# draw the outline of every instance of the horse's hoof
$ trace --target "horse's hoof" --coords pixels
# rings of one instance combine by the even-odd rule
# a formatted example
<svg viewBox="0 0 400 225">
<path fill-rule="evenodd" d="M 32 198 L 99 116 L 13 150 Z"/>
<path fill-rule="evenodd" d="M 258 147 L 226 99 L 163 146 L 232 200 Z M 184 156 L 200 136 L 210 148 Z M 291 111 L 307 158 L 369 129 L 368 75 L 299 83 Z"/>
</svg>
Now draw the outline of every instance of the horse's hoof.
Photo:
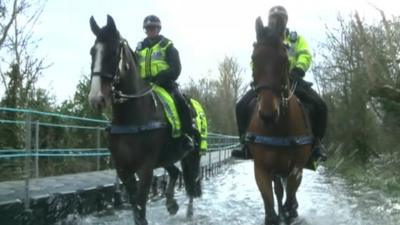
<svg viewBox="0 0 400 225">
<path fill-rule="evenodd" d="M 285 222 L 288 224 L 292 223 L 298 216 L 298 213 L 296 209 L 291 209 L 293 210 L 286 211 L 284 214 L 285 218 Z"/>
<path fill-rule="evenodd" d="M 179 209 L 179 205 L 177 203 L 175 199 L 171 200 L 167 200 L 166 207 L 167 205 L 167 209 L 170 215 L 175 215 Z"/>
<path fill-rule="evenodd" d="M 188 218 L 192 218 L 193 216 L 193 207 L 191 206 L 189 206 L 187 210 L 186 217 Z"/>
<path fill-rule="evenodd" d="M 266 218 L 265 221 L 265 225 L 279 225 L 280 223 L 279 217 L 277 215 L 276 217 L 270 218 Z"/>
<path fill-rule="evenodd" d="M 135 225 L 148 225 L 148 223 L 146 219 L 135 219 Z"/>
</svg>

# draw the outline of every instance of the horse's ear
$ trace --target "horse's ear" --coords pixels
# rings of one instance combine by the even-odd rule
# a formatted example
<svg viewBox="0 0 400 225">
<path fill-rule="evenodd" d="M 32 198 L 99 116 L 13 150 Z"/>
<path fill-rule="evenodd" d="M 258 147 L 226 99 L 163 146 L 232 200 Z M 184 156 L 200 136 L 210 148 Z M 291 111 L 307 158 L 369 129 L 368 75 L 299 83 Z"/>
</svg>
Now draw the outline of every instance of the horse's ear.
<svg viewBox="0 0 400 225">
<path fill-rule="evenodd" d="M 112 31 L 117 32 L 116 26 L 113 18 L 109 15 L 107 15 L 107 24 L 106 26 Z"/>
<path fill-rule="evenodd" d="M 90 19 L 90 26 L 93 33 L 97 36 L 100 30 L 100 29 L 93 16 L 91 16 Z"/>
<path fill-rule="evenodd" d="M 264 27 L 261 17 L 257 17 L 255 25 L 256 30 L 256 34 L 257 40 L 258 42 L 261 38 L 261 35 L 264 28 Z"/>
</svg>

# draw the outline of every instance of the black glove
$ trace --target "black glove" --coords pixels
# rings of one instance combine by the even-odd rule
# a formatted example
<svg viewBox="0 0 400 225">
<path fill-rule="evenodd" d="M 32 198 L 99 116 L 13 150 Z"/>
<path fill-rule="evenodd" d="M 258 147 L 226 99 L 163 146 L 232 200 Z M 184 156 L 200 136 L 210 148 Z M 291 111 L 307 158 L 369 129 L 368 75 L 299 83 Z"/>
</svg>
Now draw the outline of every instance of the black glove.
<svg viewBox="0 0 400 225">
<path fill-rule="evenodd" d="M 301 79 L 305 76 L 305 72 L 301 69 L 297 67 L 293 68 L 290 74 L 291 78 L 296 81 L 301 80 L 303 80 Z"/>
<path fill-rule="evenodd" d="M 157 76 L 153 78 L 153 82 L 157 84 L 158 85 L 162 86 L 166 85 L 167 82 L 168 84 L 168 79 L 166 79 L 166 77 L 161 75 L 157 75 Z"/>
</svg>

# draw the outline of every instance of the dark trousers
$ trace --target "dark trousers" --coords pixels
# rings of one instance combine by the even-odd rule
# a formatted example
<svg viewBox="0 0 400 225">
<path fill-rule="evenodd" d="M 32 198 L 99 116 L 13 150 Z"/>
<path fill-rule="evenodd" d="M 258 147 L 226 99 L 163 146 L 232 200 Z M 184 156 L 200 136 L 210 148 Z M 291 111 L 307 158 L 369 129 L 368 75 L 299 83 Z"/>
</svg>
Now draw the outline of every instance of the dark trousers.
<svg viewBox="0 0 400 225">
<path fill-rule="evenodd" d="M 316 91 L 315 91 L 304 81 L 301 79 L 296 87 L 295 94 L 310 112 L 310 118 L 312 125 L 312 131 L 314 136 L 319 139 L 322 139 L 325 134 L 327 121 L 327 107 L 325 103 Z M 256 93 L 251 89 L 240 99 L 236 106 L 236 113 L 239 136 L 240 136 L 242 143 L 243 141 L 243 137 L 246 131 L 256 104 Z"/>
<path fill-rule="evenodd" d="M 236 118 L 240 140 L 241 143 L 244 144 L 244 135 L 246 131 L 251 118 L 251 116 L 255 108 L 256 102 L 256 95 L 255 91 L 252 90 L 254 89 L 250 89 L 250 90 L 246 92 L 244 96 L 240 99 L 236 105 Z"/>
<path fill-rule="evenodd" d="M 161 86 L 167 90 L 172 96 L 177 104 L 177 108 L 179 116 L 181 121 L 182 127 L 182 132 L 191 135 L 193 131 L 192 126 L 192 120 L 191 111 L 184 96 L 183 95 L 180 91 L 176 82 L 168 82 L 170 83 L 165 83 Z"/>
<path fill-rule="evenodd" d="M 326 131 L 327 121 L 327 108 L 326 104 L 316 91 L 309 86 L 304 80 L 299 80 L 297 86 L 295 90 L 295 94 L 305 106 L 309 110 L 311 123 L 312 123 L 312 130 L 314 137 L 321 140 L 324 136 Z"/>
</svg>

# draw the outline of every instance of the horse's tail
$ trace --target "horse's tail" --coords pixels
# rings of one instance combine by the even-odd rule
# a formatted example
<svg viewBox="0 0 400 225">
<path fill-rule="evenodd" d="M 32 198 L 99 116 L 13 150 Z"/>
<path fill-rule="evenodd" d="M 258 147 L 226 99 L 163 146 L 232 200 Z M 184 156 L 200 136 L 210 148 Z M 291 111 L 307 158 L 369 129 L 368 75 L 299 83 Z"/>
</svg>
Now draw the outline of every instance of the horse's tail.
<svg viewBox="0 0 400 225">
<path fill-rule="evenodd" d="M 201 197 L 202 193 L 201 186 L 200 162 L 200 154 L 195 150 L 187 154 L 181 162 L 182 169 L 184 182 L 186 191 L 189 197 Z"/>
</svg>

